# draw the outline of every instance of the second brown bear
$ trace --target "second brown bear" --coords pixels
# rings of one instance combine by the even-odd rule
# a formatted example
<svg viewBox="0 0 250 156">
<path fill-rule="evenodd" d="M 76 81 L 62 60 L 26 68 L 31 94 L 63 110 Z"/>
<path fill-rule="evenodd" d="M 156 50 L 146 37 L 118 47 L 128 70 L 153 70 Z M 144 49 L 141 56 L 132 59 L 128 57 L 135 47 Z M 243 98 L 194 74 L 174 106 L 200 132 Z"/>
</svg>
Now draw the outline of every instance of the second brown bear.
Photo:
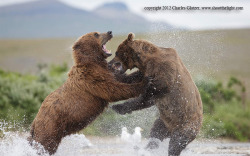
<svg viewBox="0 0 250 156">
<path fill-rule="evenodd" d="M 124 73 L 128 69 L 138 68 L 142 75 L 153 78 L 153 86 L 145 90 L 139 97 L 121 104 L 112 106 L 112 109 L 121 114 L 131 113 L 133 111 L 143 109 L 155 105 L 158 107 L 161 116 L 155 121 L 150 134 L 150 140 L 147 146 L 148 149 L 153 149 L 159 147 L 159 140 L 162 141 L 166 138 L 170 138 L 169 149 L 169 156 L 179 156 L 182 150 L 185 149 L 188 144 L 195 139 L 202 125 L 203 110 L 202 103 L 199 92 L 188 71 L 175 50 L 171 48 L 164 48 L 156 46 L 148 41 L 140 40 L 133 40 L 133 34 L 129 34 L 127 39 L 122 43 L 118 47 L 115 58 L 108 65 L 114 70 L 120 74 Z"/>
</svg>

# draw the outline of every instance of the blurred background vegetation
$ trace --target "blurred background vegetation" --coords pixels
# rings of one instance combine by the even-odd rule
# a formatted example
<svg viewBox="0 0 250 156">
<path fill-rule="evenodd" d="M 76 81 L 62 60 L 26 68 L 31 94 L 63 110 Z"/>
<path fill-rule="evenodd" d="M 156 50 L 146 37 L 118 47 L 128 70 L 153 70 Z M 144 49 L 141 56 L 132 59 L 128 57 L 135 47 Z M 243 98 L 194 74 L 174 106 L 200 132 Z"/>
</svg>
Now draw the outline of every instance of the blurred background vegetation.
<svg viewBox="0 0 250 156">
<path fill-rule="evenodd" d="M 67 77 L 67 73 L 69 69 L 66 63 L 59 65 L 53 65 L 49 66 L 45 64 L 38 65 L 39 71 L 37 74 L 24 74 L 0 70 L 0 116 L 1 124 L 6 123 L 5 128 L 8 130 L 13 130 L 26 131 L 33 120 L 42 102 L 48 94 L 63 84 Z M 231 77 L 225 85 L 221 81 L 198 79 L 195 81 L 200 91 L 204 107 L 204 122 L 201 134 L 201 137 L 211 138 L 222 137 L 228 137 L 242 141 L 246 141 L 250 139 L 250 121 L 250 110 L 249 103 L 246 102 L 245 95 L 246 90 L 241 81 L 234 77 Z M 153 107 L 142 111 L 135 112 L 131 114 L 122 116 L 115 113 L 109 108 L 100 116 L 92 124 L 82 131 L 85 135 L 97 135 L 101 136 L 105 135 L 119 135 L 122 127 L 126 125 L 131 132 L 135 126 L 139 126 L 144 129 L 143 134 L 146 138 L 148 136 L 151 126 L 158 115 L 156 107 Z"/>
<path fill-rule="evenodd" d="M 168 47 L 172 47 L 176 49 L 190 72 L 200 92 L 202 98 L 204 109 L 204 118 L 202 130 L 200 134 L 200 138 L 214 138 L 223 137 L 235 139 L 241 141 L 246 141 L 250 140 L 250 104 L 248 95 L 250 86 L 249 55 L 250 47 L 249 43 L 250 39 L 249 33 L 250 29 L 243 30 L 203 31 L 164 32 L 157 34 L 136 34 L 136 38 L 146 39 L 160 46 Z M 61 85 L 67 78 L 67 73 L 72 65 L 71 52 L 71 47 L 76 39 L 69 38 L 67 39 L 56 39 L 12 40 L 4 39 L 0 40 L 0 137 L 3 131 L 27 131 L 45 97 Z M 126 126 L 131 134 L 136 126 L 140 126 L 144 129 L 143 136 L 148 137 L 150 129 L 154 121 L 159 115 L 156 107 L 153 107 L 126 115 L 121 115 L 117 114 L 108 108 L 90 125 L 80 132 L 88 135 L 111 136 L 120 135 L 122 126 Z M 115 36 L 107 46 L 110 49 L 114 52 L 119 44 L 127 37 L 125 36 Z"/>
</svg>

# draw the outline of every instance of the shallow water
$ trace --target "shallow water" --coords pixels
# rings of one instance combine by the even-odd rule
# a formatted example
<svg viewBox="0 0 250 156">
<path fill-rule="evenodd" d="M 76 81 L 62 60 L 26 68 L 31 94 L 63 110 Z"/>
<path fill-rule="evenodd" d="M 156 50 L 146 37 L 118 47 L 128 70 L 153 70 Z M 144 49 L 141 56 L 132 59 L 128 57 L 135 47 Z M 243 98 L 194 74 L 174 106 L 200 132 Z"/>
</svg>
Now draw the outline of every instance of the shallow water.
<svg viewBox="0 0 250 156">
<path fill-rule="evenodd" d="M 135 145 L 133 144 L 120 141 L 122 140 L 118 137 L 105 138 L 99 137 L 86 137 L 82 134 L 74 134 L 63 139 L 55 155 L 56 156 L 129 156 L 167 156 L 168 144 L 169 139 L 160 144 L 160 148 L 156 150 L 148 151 L 143 150 L 143 147 L 147 144 L 147 140 L 145 139 L 139 144 L 136 145 L 140 149 L 134 150 Z M 182 156 L 193 156 L 191 155 L 200 156 L 244 156 L 250 155 L 250 143 L 243 143 L 225 142 L 213 140 L 207 141 L 196 140 L 189 145 L 186 150 L 182 152 Z M 13 133 L 6 133 L 4 138 L 0 140 L 0 156 L 37 156 L 36 151 L 30 147 L 26 139 L 27 134 Z"/>
</svg>

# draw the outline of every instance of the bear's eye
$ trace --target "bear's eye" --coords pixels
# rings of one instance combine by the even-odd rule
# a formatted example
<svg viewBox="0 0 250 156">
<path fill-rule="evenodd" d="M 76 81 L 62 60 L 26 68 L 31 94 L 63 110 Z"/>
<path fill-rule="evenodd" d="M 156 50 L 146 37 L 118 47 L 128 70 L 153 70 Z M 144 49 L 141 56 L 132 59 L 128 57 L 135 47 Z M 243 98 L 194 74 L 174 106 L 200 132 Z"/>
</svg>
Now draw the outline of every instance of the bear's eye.
<svg viewBox="0 0 250 156">
<path fill-rule="evenodd" d="M 93 35 L 97 38 L 100 36 L 98 35 L 100 34 L 96 33 Z"/>
</svg>

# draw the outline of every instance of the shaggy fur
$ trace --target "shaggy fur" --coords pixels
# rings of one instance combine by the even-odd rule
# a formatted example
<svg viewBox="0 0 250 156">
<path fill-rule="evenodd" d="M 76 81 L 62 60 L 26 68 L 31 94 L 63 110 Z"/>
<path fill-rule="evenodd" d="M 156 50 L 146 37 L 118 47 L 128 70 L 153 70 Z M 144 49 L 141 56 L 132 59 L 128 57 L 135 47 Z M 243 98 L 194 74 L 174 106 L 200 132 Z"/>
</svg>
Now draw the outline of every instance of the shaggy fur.
<svg viewBox="0 0 250 156">
<path fill-rule="evenodd" d="M 119 45 L 115 58 L 109 63 L 109 66 L 121 74 L 127 70 L 136 67 L 142 72 L 144 76 L 153 78 L 153 87 L 146 89 L 139 97 L 121 104 L 112 106 L 115 111 L 121 114 L 131 113 L 133 111 L 143 109 L 155 105 L 158 107 L 160 114 L 160 118 L 156 120 L 150 133 L 151 141 L 148 143 L 147 148 L 152 149 L 158 147 L 157 139 L 162 140 L 168 137 L 170 138 L 169 149 L 169 155 L 174 156 L 179 156 L 181 152 L 190 142 L 194 140 L 200 129 L 202 124 L 202 103 L 199 92 L 192 79 L 190 74 L 186 68 L 175 50 L 171 48 L 164 48 L 158 47 L 147 41 L 141 40 L 133 40 L 133 34 L 129 34 L 128 38 L 124 42 Z"/>
<path fill-rule="evenodd" d="M 74 133 L 86 127 L 90 123 L 99 115 L 100 115 L 108 104 L 108 102 L 112 102 L 126 99 L 138 96 L 140 92 L 148 82 L 147 80 L 137 83 L 129 84 L 118 82 L 111 71 L 109 71 L 105 58 L 110 55 L 103 50 L 103 45 L 112 38 L 112 32 L 102 33 L 92 32 L 94 33 L 89 33 L 81 37 L 73 46 L 73 56 L 75 64 L 74 65 L 69 72 L 67 81 L 59 88 L 46 97 L 40 108 L 38 113 L 31 126 L 31 128 L 29 140 L 31 144 L 35 141 L 41 144 L 50 155 L 55 153 L 62 138 L 67 135 Z M 123 81 L 130 81 L 124 77 L 122 77 Z"/>
</svg>

